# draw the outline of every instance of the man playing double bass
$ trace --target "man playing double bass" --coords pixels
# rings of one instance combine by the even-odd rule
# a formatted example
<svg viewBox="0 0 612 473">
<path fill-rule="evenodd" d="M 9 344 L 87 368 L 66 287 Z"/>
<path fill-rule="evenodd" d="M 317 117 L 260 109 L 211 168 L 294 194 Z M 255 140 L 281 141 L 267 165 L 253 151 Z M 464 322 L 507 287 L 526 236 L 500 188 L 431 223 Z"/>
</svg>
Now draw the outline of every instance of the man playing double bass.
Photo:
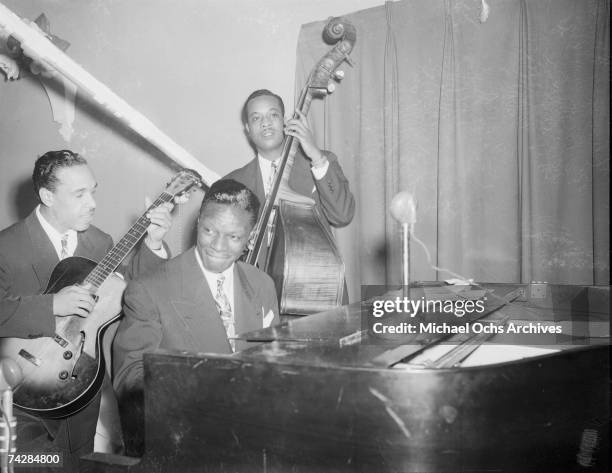
<svg viewBox="0 0 612 473">
<path fill-rule="evenodd" d="M 313 198 L 322 211 L 329 224 L 335 227 L 344 227 L 352 221 L 355 208 L 355 201 L 337 158 L 332 152 L 320 150 L 316 145 L 306 117 L 298 111 L 299 117 L 290 119 L 285 122 L 284 116 L 285 110 L 281 97 L 264 88 L 251 93 L 245 102 L 242 113 L 242 121 L 249 139 L 257 154 L 255 158 L 243 167 L 231 172 L 226 177 L 241 182 L 252 190 L 263 203 L 269 191 L 272 178 L 281 155 L 285 134 L 298 138 L 301 148 L 296 155 L 289 182 L 292 189 L 301 194 Z"/>
<path fill-rule="evenodd" d="M 284 119 L 285 109 L 281 97 L 266 89 L 260 89 L 251 93 L 245 102 L 242 112 L 242 120 L 249 140 L 256 152 L 256 157 L 243 167 L 229 173 L 226 178 L 235 179 L 250 188 L 263 203 L 270 190 L 281 157 L 285 135 L 291 136 L 299 141 L 300 146 L 295 156 L 294 164 L 289 177 L 289 186 L 296 192 L 313 199 L 325 218 L 325 223 L 335 227 L 344 227 L 350 223 L 354 215 L 355 201 L 347 180 L 334 153 L 319 149 L 316 145 L 306 117 L 298 109 L 296 118 Z"/>
</svg>

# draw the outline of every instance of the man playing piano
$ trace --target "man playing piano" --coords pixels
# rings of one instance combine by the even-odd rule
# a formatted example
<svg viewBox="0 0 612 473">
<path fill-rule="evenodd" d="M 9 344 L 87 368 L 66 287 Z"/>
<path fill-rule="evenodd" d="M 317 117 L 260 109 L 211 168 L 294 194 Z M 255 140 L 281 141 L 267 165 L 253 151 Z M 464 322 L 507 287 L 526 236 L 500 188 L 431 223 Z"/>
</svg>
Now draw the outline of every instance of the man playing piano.
<svg viewBox="0 0 612 473">
<path fill-rule="evenodd" d="M 197 243 L 193 248 L 169 261 L 154 272 L 131 282 L 125 292 L 124 314 L 113 345 L 114 361 L 114 385 L 118 396 L 126 450 L 129 455 L 141 455 L 143 444 L 143 354 L 158 349 L 169 349 L 201 352 L 232 353 L 246 348 L 249 344 L 236 338 L 239 334 L 270 326 L 279 320 L 277 299 L 272 278 L 253 266 L 237 261 L 245 250 L 259 209 L 258 199 L 247 187 L 233 180 L 219 180 L 209 189 L 202 203 L 197 224 Z"/>
</svg>

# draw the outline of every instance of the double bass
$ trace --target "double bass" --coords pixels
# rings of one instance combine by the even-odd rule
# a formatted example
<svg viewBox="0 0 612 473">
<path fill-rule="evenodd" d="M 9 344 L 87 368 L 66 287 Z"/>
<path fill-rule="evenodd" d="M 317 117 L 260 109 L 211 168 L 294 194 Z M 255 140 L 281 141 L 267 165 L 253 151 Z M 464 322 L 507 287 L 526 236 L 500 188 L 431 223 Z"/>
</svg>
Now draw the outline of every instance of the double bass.
<svg viewBox="0 0 612 473">
<path fill-rule="evenodd" d="M 281 314 L 308 315 L 331 309 L 342 304 L 344 296 L 344 264 L 329 226 L 314 200 L 295 192 L 289 185 L 289 179 L 299 141 L 291 136 L 285 136 L 280 160 L 271 188 L 254 229 L 254 238 L 244 258 L 245 262 L 259 266 L 271 276 L 276 286 Z M 337 44 L 321 58 L 312 70 L 300 94 L 294 117 L 298 117 L 298 111 L 307 116 L 313 98 L 324 97 L 335 89 L 333 81 L 343 78 L 343 72 L 336 70 L 344 61 L 348 61 L 356 39 L 356 32 L 354 26 L 339 16 L 330 20 L 324 29 L 323 36 L 327 43 Z M 271 241 L 267 252 L 263 251 Z"/>
</svg>

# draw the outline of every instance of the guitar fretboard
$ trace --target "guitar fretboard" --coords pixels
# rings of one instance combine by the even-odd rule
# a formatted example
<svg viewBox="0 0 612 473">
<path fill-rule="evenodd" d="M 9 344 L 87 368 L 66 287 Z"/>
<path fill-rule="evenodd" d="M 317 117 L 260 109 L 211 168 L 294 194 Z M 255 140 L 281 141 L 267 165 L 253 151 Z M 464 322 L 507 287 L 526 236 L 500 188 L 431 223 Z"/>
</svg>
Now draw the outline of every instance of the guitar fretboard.
<svg viewBox="0 0 612 473">
<path fill-rule="evenodd" d="M 151 221 L 146 216 L 149 211 L 163 203 L 172 201 L 174 196 L 164 191 L 155 201 L 140 218 L 136 221 L 125 235 L 121 239 L 105 256 L 89 274 L 85 279 L 84 283 L 98 289 L 110 274 L 113 273 L 120 264 L 135 246 L 145 233 Z"/>
</svg>

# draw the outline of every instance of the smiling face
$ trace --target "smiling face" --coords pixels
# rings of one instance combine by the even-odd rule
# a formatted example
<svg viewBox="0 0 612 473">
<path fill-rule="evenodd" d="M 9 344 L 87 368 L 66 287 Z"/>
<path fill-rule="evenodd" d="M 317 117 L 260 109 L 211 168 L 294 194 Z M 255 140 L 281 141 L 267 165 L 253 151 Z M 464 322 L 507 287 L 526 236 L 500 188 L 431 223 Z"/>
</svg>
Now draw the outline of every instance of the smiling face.
<svg viewBox="0 0 612 473">
<path fill-rule="evenodd" d="M 252 227 L 252 215 L 247 211 L 232 205 L 209 202 L 202 211 L 198 221 L 197 242 L 196 246 L 204 266 L 208 270 L 215 273 L 221 273 L 230 267 L 242 254 L 246 248 Z"/>
<path fill-rule="evenodd" d="M 248 135 L 250 139 L 262 157 L 272 160 L 277 159 L 281 154 L 284 135 L 284 119 L 281 105 L 279 101 L 276 97 L 268 95 L 263 95 L 253 98 L 248 102 L 246 107 L 247 113 L 246 117 L 247 121 L 245 125 Z"/>
<path fill-rule="evenodd" d="M 90 225 L 94 216 L 96 205 L 94 197 L 97 186 L 96 181 L 90 169 L 86 164 L 60 168 L 56 172 L 57 180 L 54 191 L 43 187 L 39 191 L 39 196 L 42 203 L 41 210 L 42 214 L 57 231 L 64 234 L 67 230 L 85 231 Z"/>
</svg>

